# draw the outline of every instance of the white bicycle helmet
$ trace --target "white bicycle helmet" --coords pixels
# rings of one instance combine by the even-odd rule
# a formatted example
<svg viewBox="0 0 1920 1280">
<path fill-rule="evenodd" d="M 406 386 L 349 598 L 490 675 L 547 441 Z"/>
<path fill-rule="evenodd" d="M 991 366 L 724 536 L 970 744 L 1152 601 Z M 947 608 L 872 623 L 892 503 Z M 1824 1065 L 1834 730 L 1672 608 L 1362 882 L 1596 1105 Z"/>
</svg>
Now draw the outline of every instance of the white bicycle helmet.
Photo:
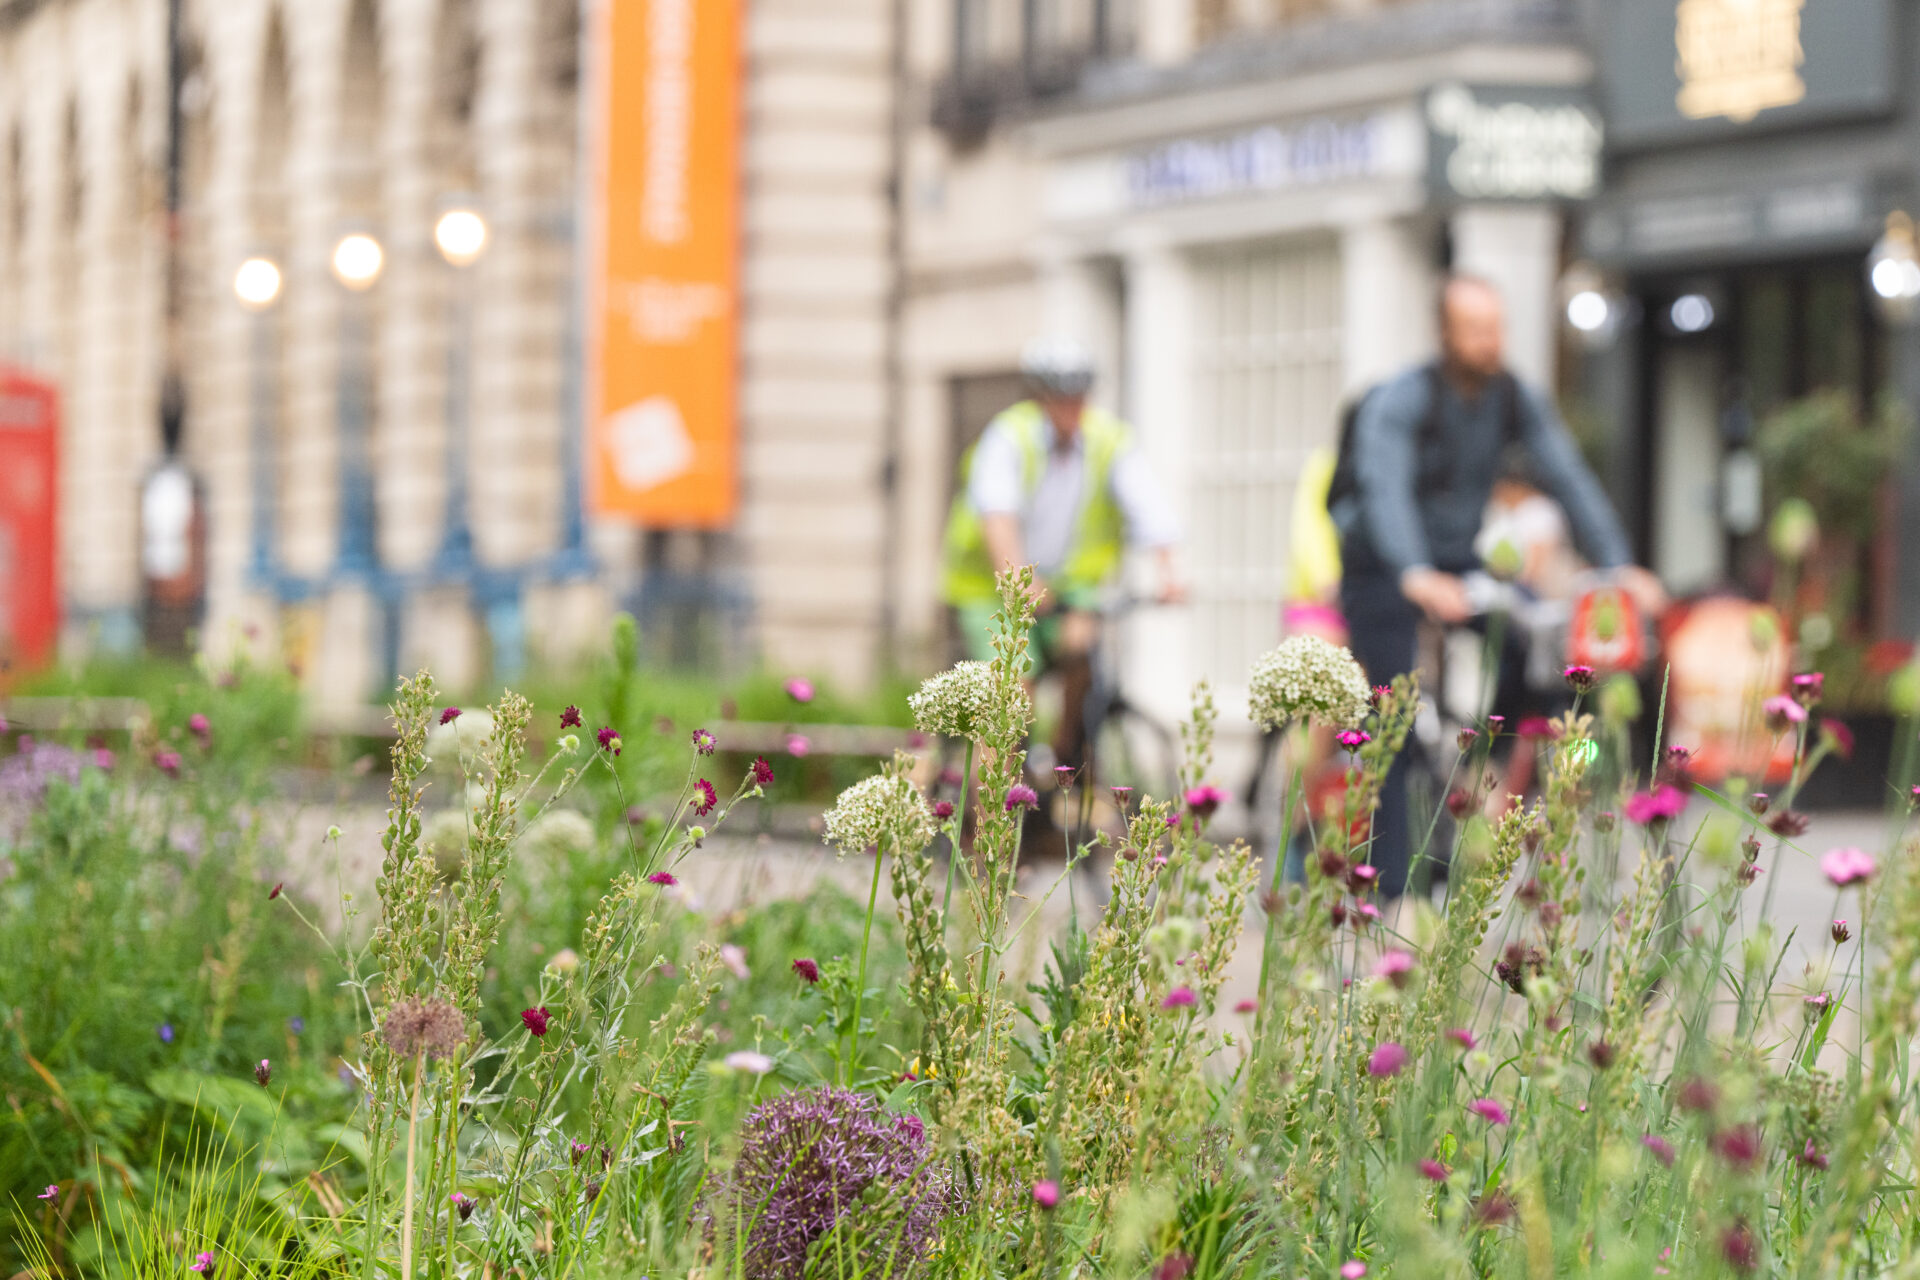
<svg viewBox="0 0 1920 1280">
<path fill-rule="evenodd" d="M 1037 337 L 1027 342 L 1021 354 L 1020 373 L 1035 391 L 1062 396 L 1083 396 L 1090 390 L 1095 378 L 1096 368 L 1093 355 L 1085 345 L 1071 338 L 1057 337 Z"/>
</svg>

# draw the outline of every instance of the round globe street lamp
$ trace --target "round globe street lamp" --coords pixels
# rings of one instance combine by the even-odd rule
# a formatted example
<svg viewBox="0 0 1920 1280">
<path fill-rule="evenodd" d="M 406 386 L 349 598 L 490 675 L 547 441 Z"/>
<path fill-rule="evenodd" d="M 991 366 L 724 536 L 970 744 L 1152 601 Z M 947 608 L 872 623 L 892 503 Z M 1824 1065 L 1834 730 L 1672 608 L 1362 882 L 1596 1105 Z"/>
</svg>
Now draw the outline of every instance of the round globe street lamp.
<svg viewBox="0 0 1920 1280">
<path fill-rule="evenodd" d="M 447 290 L 447 387 L 445 409 L 445 500 L 443 537 L 438 557 L 440 571 L 454 577 L 471 571 L 473 560 L 468 477 L 473 285 L 471 272 L 464 270 L 478 260 L 487 246 L 489 230 L 484 218 L 472 208 L 457 204 L 447 207 L 434 226 L 434 244 L 454 273 Z"/>
<path fill-rule="evenodd" d="M 1596 350 L 1609 346 L 1623 322 L 1625 309 L 1622 300 L 1611 294 L 1602 273 L 1592 263 L 1576 262 L 1567 269 L 1558 283 L 1557 290 L 1564 322 L 1583 347 Z"/>
<path fill-rule="evenodd" d="M 336 397 L 338 436 L 340 442 L 337 565 L 342 571 L 355 574 L 372 573 L 377 557 L 376 509 L 369 455 L 370 415 L 372 411 L 372 331 L 366 294 L 381 276 L 385 255 L 379 241 L 366 232 L 345 233 L 337 242 L 330 259 L 331 273 L 348 294 L 341 304 Z"/>
<path fill-rule="evenodd" d="M 1871 249 L 1867 262 L 1867 276 L 1876 306 L 1885 320 L 1894 324 L 1905 324 L 1912 320 L 1920 303 L 1920 249 L 1916 245 L 1916 234 L 1912 219 L 1903 210 L 1888 214 L 1883 234 Z"/>
<path fill-rule="evenodd" d="M 264 256 L 252 256 L 241 263 L 232 281 L 235 297 L 250 314 L 250 398 L 252 494 L 250 563 L 254 579 L 263 585 L 273 577 L 277 485 L 278 331 L 274 307 L 281 293 L 284 277 L 275 262 Z"/>
</svg>

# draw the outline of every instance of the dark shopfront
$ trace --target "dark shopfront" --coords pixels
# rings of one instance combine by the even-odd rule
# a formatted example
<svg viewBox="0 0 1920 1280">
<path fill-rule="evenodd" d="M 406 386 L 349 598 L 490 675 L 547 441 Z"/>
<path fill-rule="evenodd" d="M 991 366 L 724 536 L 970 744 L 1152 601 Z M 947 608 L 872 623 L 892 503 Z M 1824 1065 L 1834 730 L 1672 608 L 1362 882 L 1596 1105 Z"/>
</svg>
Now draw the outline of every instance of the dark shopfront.
<svg viewBox="0 0 1920 1280">
<path fill-rule="evenodd" d="M 1782 579 L 1767 536 L 1788 488 L 1775 461 L 1787 414 L 1809 424 L 1817 406 L 1838 422 L 1839 392 L 1864 425 L 1887 399 L 1920 406 L 1920 273 L 1907 218 L 1920 212 L 1920 0 L 1606 0 L 1595 40 L 1609 143 L 1605 193 L 1585 214 L 1580 243 L 1598 275 L 1588 277 L 1609 306 L 1568 307 L 1584 338 L 1575 384 L 1613 430 L 1610 466 L 1642 555 L 1682 593 L 1725 586 L 1764 595 Z M 1920 635 L 1920 431 L 1853 502 L 1836 503 L 1845 467 L 1817 475 L 1830 450 L 1801 472 L 1836 524 L 1806 568 L 1820 575 L 1819 624 L 1859 646 Z"/>
</svg>

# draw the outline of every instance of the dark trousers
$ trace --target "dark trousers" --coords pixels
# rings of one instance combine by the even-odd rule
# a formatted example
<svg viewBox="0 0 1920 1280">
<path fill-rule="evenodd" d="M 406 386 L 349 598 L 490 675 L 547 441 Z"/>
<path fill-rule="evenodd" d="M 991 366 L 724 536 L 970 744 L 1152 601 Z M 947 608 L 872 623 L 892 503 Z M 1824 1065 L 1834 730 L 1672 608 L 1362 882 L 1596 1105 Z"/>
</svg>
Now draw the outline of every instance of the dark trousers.
<svg viewBox="0 0 1920 1280">
<path fill-rule="evenodd" d="M 1370 684 L 1380 685 L 1415 668 L 1419 612 L 1400 592 L 1397 581 L 1383 573 L 1350 573 L 1342 582 L 1341 601 L 1349 632 L 1351 651 L 1365 670 Z M 1408 755 L 1419 746 L 1410 736 L 1405 748 L 1396 758 L 1383 784 L 1378 811 L 1373 816 L 1370 861 L 1378 870 L 1381 895 L 1388 898 L 1399 897 L 1406 889 L 1410 857 L 1410 803 L 1408 789 Z"/>
</svg>

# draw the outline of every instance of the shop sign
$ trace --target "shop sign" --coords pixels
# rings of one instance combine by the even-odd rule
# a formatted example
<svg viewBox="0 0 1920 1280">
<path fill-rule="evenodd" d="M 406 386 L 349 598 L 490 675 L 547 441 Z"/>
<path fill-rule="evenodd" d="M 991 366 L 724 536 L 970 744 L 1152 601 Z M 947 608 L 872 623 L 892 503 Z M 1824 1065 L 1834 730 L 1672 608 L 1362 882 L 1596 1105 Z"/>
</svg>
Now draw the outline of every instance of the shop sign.
<svg viewBox="0 0 1920 1280">
<path fill-rule="evenodd" d="M 1258 193 L 1380 176 L 1389 152 L 1381 120 L 1373 117 L 1357 119 L 1315 119 L 1296 125 L 1269 125 L 1223 137 L 1177 140 L 1129 155 L 1125 161 L 1127 201 L 1134 208 L 1154 207 L 1225 196 Z"/>
<path fill-rule="evenodd" d="M 1476 201 L 1585 200 L 1599 189 L 1603 129 L 1598 110 L 1583 96 L 1570 91 L 1445 84 L 1430 90 L 1424 108 L 1429 134 L 1429 181 L 1436 196 Z"/>
<path fill-rule="evenodd" d="M 722 527 L 732 519 L 737 505 L 736 361 L 739 188 L 740 3 L 736 0 L 607 0 L 599 6 L 599 101 L 595 256 L 588 472 L 593 510 L 649 527 Z"/>
<path fill-rule="evenodd" d="M 1762 252 L 1810 251 L 1862 243 L 1873 235 L 1875 202 L 1863 181 L 1844 178 L 1779 186 L 1764 190 L 1722 190 L 1604 202 L 1584 220 L 1585 253 L 1602 261 L 1630 261 L 1682 256 L 1693 257 Z"/>
<path fill-rule="evenodd" d="M 1892 106 L 1895 38 L 1890 0 L 1613 0 L 1605 30 L 1602 78 L 1613 141 L 1626 145 L 1724 136 L 1758 124 L 1781 124 L 1885 111 Z"/>
</svg>

